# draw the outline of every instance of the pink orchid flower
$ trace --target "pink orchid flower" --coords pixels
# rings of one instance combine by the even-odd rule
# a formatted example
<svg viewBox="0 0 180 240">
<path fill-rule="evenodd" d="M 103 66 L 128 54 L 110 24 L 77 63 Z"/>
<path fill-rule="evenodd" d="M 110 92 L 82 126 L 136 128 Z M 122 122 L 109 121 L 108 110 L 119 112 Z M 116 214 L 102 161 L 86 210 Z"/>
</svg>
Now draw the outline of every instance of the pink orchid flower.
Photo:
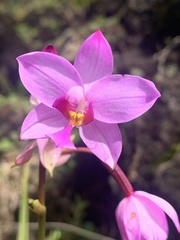
<svg viewBox="0 0 180 240">
<path fill-rule="evenodd" d="M 35 98 L 39 99 L 41 103 L 32 110 L 27 116 L 22 125 L 21 134 L 21 139 L 34 139 L 50 137 L 54 140 L 57 146 L 64 145 L 64 140 L 66 143 L 66 147 L 74 148 L 73 143 L 70 143 L 70 134 L 73 127 L 79 128 L 80 137 L 89 149 L 101 160 L 112 168 L 116 165 L 122 149 L 122 137 L 117 123 L 127 122 L 138 117 L 147 111 L 154 103 L 160 95 L 155 86 L 152 82 L 137 76 L 112 74 L 113 66 L 113 61 L 112 52 L 109 44 L 103 35 L 100 30 L 96 30 L 82 45 L 76 57 L 73 65 L 62 57 L 45 52 L 34 52 L 22 55 L 17 58 L 19 65 L 19 72 L 22 82 L 25 87 Z"/>
<path fill-rule="evenodd" d="M 163 199 L 154 195 L 147 193 L 143 191 L 136 191 L 129 196 L 123 199 L 119 204 L 116 210 L 116 218 L 119 229 L 122 236 L 123 240 L 163 240 L 167 239 L 168 235 L 168 226 L 166 217 L 165 212 L 172 220 L 179 233 L 180 231 L 180 226 L 177 214 L 173 207 L 169 203 Z"/>
</svg>

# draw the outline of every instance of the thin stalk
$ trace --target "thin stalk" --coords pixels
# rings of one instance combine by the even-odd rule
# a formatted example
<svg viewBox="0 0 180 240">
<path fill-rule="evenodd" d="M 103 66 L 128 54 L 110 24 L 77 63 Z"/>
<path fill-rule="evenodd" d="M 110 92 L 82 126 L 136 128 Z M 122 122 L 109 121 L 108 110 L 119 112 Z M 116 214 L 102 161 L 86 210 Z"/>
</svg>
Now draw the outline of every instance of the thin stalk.
<svg viewBox="0 0 180 240">
<path fill-rule="evenodd" d="M 75 149 L 63 149 L 62 154 L 62 155 L 76 153 L 82 152 L 87 153 L 94 154 L 86 147 L 78 147 Z"/>
<path fill-rule="evenodd" d="M 38 194 L 38 198 L 40 203 L 45 206 L 45 186 L 46 174 L 46 170 L 42 164 L 40 160 L 39 163 L 39 181 Z M 38 215 L 38 240 L 45 240 L 45 231 L 46 217 L 46 213 L 41 214 L 43 215 Z"/>
<path fill-rule="evenodd" d="M 19 240 L 24 240 L 24 239 L 28 240 L 29 238 L 29 212 L 27 204 L 28 200 L 28 189 L 29 171 L 29 164 L 25 164 L 23 168 L 22 177 L 22 192 L 20 208 L 19 213 L 19 225 L 17 237 L 16 239 Z"/>
<path fill-rule="evenodd" d="M 132 186 L 130 182 L 122 170 L 117 163 L 114 169 L 111 169 L 107 164 L 103 164 L 105 167 L 114 178 L 118 184 L 122 191 L 126 196 L 130 196 L 134 191 Z"/>
</svg>

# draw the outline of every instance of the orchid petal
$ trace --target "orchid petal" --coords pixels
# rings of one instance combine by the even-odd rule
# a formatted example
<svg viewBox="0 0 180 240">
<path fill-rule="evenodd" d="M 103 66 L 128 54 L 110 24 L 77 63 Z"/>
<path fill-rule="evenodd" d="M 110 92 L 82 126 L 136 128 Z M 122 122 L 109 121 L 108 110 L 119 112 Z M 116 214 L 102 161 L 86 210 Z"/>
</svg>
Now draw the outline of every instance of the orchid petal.
<svg viewBox="0 0 180 240">
<path fill-rule="evenodd" d="M 147 111 L 153 105 L 156 100 L 160 95 L 154 84 L 150 81 L 137 76 L 125 75 L 126 76 L 118 75 L 111 75 L 113 76 L 106 77 L 92 84 L 90 88 L 88 88 L 86 95 L 87 101 L 92 103 L 94 114 L 94 118 L 100 121 L 111 123 L 118 123 L 127 122 L 133 119 L 138 117 Z"/>
<path fill-rule="evenodd" d="M 57 166 L 64 164 L 68 160 L 71 155 L 70 154 L 62 156 L 61 157 L 62 148 L 58 148 L 56 147 L 54 142 L 50 139 L 38 139 L 37 142 L 39 150 L 41 163 L 42 163 L 44 167 L 48 170 L 52 178 L 54 168 Z"/>
<path fill-rule="evenodd" d="M 82 45 L 75 59 L 74 65 L 80 74 L 84 83 L 85 84 L 90 83 L 107 75 L 108 75 L 112 74 L 113 66 L 113 58 L 111 49 L 109 44 L 103 35 L 100 30 L 98 30 L 88 38 L 87 39 Z"/>
<path fill-rule="evenodd" d="M 57 147 L 61 147 L 73 149 L 77 149 L 76 148 L 72 142 L 70 138 L 70 135 L 72 128 L 71 124 L 70 126 L 69 124 L 66 128 L 59 132 L 51 135 L 48 135 L 48 137 L 49 137 L 55 142 L 56 146 Z"/>
<path fill-rule="evenodd" d="M 161 208 L 160 208 L 149 199 L 145 198 L 138 198 L 135 191 L 134 197 L 136 198 L 136 202 L 138 219 L 140 226 L 140 235 L 143 236 L 143 239 L 149 239 L 166 240 L 168 235 L 168 227 L 167 220 L 165 214 L 162 210 Z"/>
<path fill-rule="evenodd" d="M 67 60 L 54 54 L 46 52 L 32 52 L 34 53 L 24 54 L 17 58 L 19 65 L 19 73 L 23 84 L 30 93 L 36 98 L 48 106 L 52 106 L 53 102 L 61 95 L 66 93 L 72 87 L 76 85 L 82 85 L 81 79 L 79 75 L 74 66 L 70 64 Z"/>
<path fill-rule="evenodd" d="M 41 103 L 32 110 L 30 112 L 26 117 L 22 125 L 21 132 L 21 139 L 34 139 L 43 138 L 47 137 L 48 134 L 52 134 L 58 132 L 62 130 L 68 125 L 68 121 L 66 119 L 57 109 L 48 107 L 45 105 Z"/>
<path fill-rule="evenodd" d="M 179 233 L 180 231 L 180 225 L 179 221 L 178 216 L 174 208 L 165 200 L 157 196 L 141 191 L 137 191 L 136 190 L 135 195 L 139 197 L 140 196 L 144 198 L 148 198 L 149 199 L 160 208 L 170 217 L 178 231 Z"/>
<path fill-rule="evenodd" d="M 118 206 L 116 210 L 116 217 L 119 229 L 121 233 L 125 240 L 132 240 L 136 239 L 141 240 L 151 239 L 162 240 L 166 240 L 167 238 L 168 229 L 166 217 L 163 211 L 155 204 L 150 200 L 146 198 L 137 198 L 137 196 L 134 192 L 134 194 L 122 200 Z"/>
<path fill-rule="evenodd" d="M 115 124 L 108 124 L 100 122 L 96 120 L 94 120 L 94 121 L 86 125 L 81 126 L 79 129 L 81 138 L 90 150 L 101 160 L 112 168 L 114 168 L 117 162 L 121 152 L 122 146 L 122 140 L 120 131 L 117 125 Z"/>
<path fill-rule="evenodd" d="M 15 163 L 13 167 L 15 166 L 19 166 L 24 164 L 30 160 L 32 156 L 33 149 L 35 148 L 36 144 L 34 141 L 32 142 L 30 142 L 25 148 L 16 158 L 16 159 Z"/>
<path fill-rule="evenodd" d="M 136 216 L 136 211 L 137 211 L 134 199 L 130 196 L 123 199 L 119 204 L 116 209 L 116 211 L 115 213 L 118 226 L 120 232 L 123 238 L 123 240 L 139 240 L 142 238 L 139 238 L 139 233 L 140 229 L 139 222 Z"/>
</svg>

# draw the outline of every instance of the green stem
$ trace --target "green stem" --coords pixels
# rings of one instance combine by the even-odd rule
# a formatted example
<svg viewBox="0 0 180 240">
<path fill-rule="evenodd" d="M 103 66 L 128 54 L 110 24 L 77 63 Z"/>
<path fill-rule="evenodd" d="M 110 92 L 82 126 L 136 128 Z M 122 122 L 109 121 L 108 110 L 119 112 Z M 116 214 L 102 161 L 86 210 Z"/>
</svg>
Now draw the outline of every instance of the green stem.
<svg viewBox="0 0 180 240">
<path fill-rule="evenodd" d="M 27 205 L 28 199 L 28 188 L 29 170 L 29 164 L 25 164 L 23 167 L 22 178 L 22 192 L 20 208 L 19 213 L 19 225 L 17 237 L 16 239 L 19 240 L 24 240 L 24 239 L 28 240 L 29 238 L 29 210 Z"/>
<path fill-rule="evenodd" d="M 45 206 L 45 186 L 46 174 L 46 170 L 42 164 L 40 160 L 39 162 L 39 181 L 38 196 L 39 194 L 38 198 L 40 203 Z M 45 240 L 45 231 L 46 217 L 46 213 L 45 213 L 41 215 L 38 215 L 38 240 Z"/>
</svg>

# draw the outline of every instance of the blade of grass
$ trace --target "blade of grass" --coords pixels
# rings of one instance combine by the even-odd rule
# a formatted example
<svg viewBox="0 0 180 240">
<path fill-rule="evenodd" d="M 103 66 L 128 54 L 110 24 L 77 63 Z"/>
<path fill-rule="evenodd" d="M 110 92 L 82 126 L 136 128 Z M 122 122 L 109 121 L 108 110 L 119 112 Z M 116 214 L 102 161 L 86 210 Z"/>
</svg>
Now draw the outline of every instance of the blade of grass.
<svg viewBox="0 0 180 240">
<path fill-rule="evenodd" d="M 29 240 L 29 217 L 28 200 L 28 188 L 29 170 L 29 164 L 25 164 L 23 167 L 22 178 L 22 189 L 21 200 L 19 212 L 19 222 L 18 231 L 17 235 L 16 240 Z"/>
<path fill-rule="evenodd" d="M 109 237 L 96 233 L 90 231 L 67 223 L 57 222 L 46 222 L 46 229 L 49 230 L 57 230 L 61 231 L 61 234 L 64 230 L 64 232 L 68 232 L 83 238 L 85 239 L 94 240 L 116 240 L 113 238 Z M 32 222 L 30 222 L 29 226 L 31 231 L 37 231 L 38 229 L 38 223 Z M 16 230 L 17 228 L 17 223 L 15 222 L 14 221 L 13 226 L 11 229 L 12 232 Z"/>
</svg>

